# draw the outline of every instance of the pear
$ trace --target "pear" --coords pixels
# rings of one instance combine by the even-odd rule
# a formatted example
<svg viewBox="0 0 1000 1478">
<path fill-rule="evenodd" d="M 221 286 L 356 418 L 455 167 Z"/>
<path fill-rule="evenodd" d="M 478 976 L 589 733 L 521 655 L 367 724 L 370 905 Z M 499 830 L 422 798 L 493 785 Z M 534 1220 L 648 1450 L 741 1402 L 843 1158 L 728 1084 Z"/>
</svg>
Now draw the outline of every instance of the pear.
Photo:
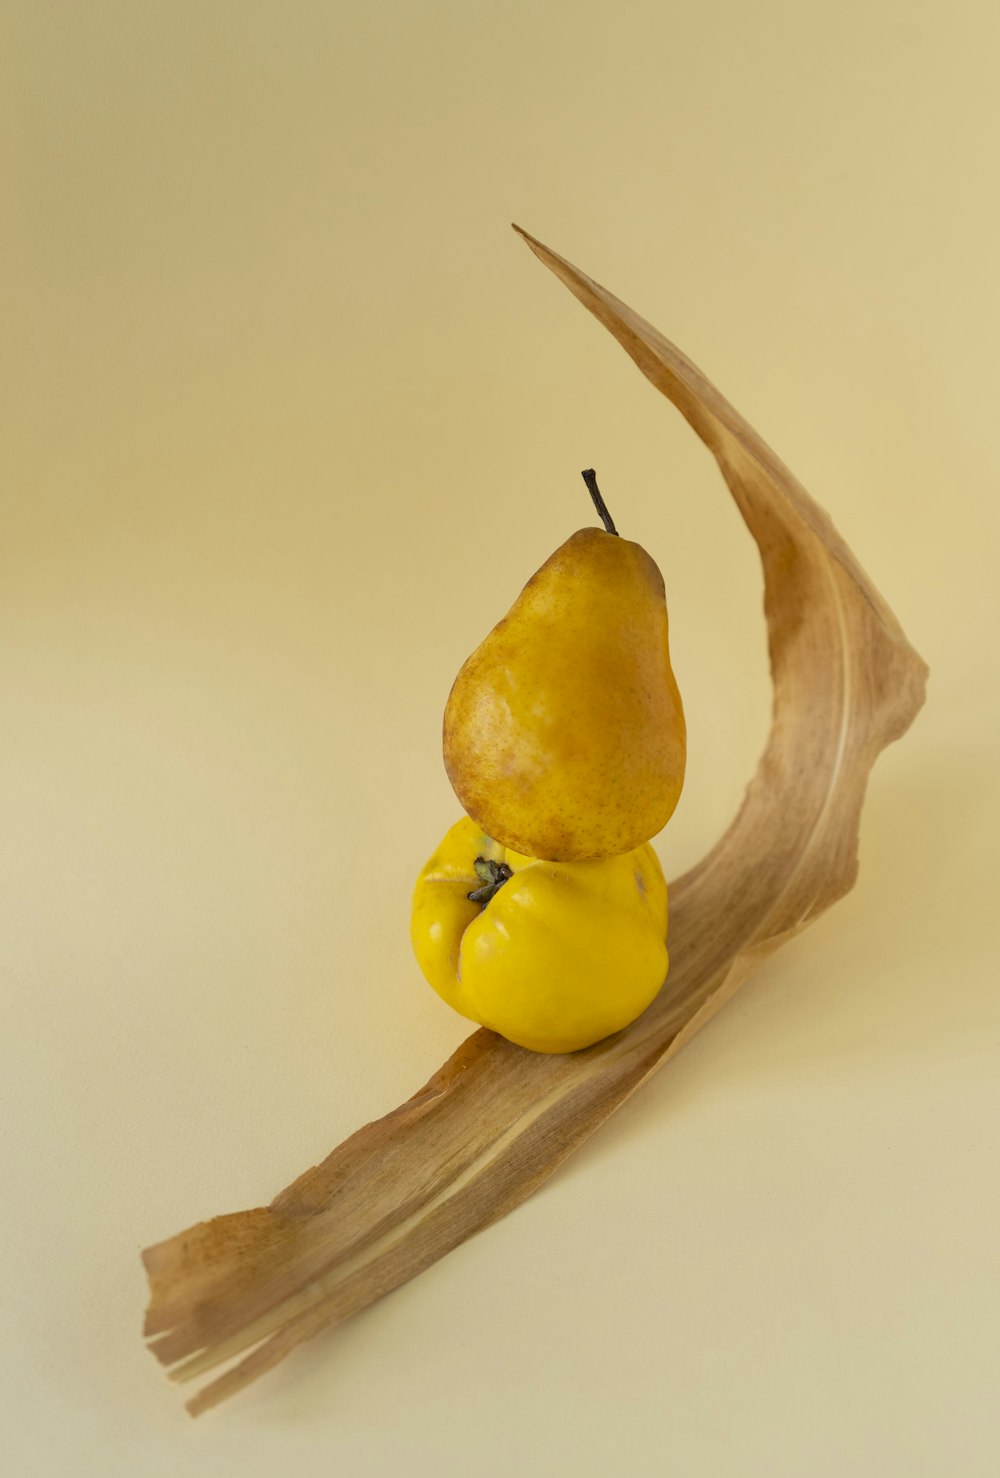
<svg viewBox="0 0 1000 1478">
<path fill-rule="evenodd" d="M 590 471 L 583 474 L 605 527 L 580 529 L 555 551 L 528 582 L 510 610 L 463 665 L 452 687 L 444 717 L 443 743 L 446 772 L 464 809 L 490 838 L 524 855 L 554 861 L 580 861 L 617 855 L 636 849 L 660 831 L 675 809 L 684 782 L 686 731 L 681 700 L 670 663 L 664 582 L 656 563 L 640 545 L 619 537 Z"/>
</svg>

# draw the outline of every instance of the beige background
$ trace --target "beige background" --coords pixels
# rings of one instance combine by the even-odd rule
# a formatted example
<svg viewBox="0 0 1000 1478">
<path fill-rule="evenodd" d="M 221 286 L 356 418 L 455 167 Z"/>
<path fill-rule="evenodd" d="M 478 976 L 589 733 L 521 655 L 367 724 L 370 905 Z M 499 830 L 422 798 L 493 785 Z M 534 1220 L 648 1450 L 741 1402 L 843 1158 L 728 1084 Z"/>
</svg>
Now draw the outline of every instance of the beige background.
<svg viewBox="0 0 1000 1478">
<path fill-rule="evenodd" d="M 989 3 L 474 3 L 64 3 L 14 0 L 0 54 L 4 198 L 0 912 L 4 982 L 0 1090 L 2 1425 L 12 1473 L 110 1478 L 310 1472 L 471 1475 L 995 1475 L 1000 1463 L 995 1401 L 998 1371 L 996 870 L 998 389 L 997 10 Z M 138 1249 L 205 1215 L 263 1202 L 346 1134 L 415 1090 L 467 1032 L 419 980 L 406 939 L 411 878 L 457 810 L 440 763 L 439 720 L 453 672 L 545 556 L 590 516 L 578 469 L 594 463 L 619 524 L 662 564 L 690 730 L 690 782 L 659 850 L 671 876 L 698 858 L 733 814 L 766 732 L 769 701 L 757 557 L 708 455 L 615 346 L 509 231 L 512 217 L 611 287 L 689 352 L 827 507 L 933 669 L 928 709 L 876 769 L 864 820 L 861 881 L 854 894 L 768 964 L 721 1017 L 523 1209 L 215 1415 L 193 1426 L 138 1337 L 145 1292 Z"/>
</svg>

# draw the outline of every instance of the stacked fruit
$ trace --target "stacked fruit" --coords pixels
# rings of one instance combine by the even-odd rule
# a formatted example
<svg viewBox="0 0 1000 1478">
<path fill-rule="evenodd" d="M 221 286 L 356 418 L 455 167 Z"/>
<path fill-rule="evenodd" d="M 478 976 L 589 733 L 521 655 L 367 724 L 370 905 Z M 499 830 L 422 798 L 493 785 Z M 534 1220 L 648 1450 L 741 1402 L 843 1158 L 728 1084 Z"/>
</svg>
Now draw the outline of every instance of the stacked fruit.
<svg viewBox="0 0 1000 1478">
<path fill-rule="evenodd" d="M 673 814 L 683 783 L 686 750 L 683 708 L 670 664 L 664 583 L 656 563 L 639 545 L 619 537 L 591 472 L 583 474 L 605 528 L 583 528 L 569 538 L 530 579 L 514 605 L 462 667 L 449 696 L 444 719 L 444 760 L 452 786 L 468 815 L 451 828 L 421 873 L 414 892 L 411 935 L 418 962 L 429 983 L 454 1009 L 524 1047 L 543 1052 L 568 1052 L 588 1046 L 631 1023 L 657 995 L 667 974 L 667 887 L 650 840 Z"/>
</svg>

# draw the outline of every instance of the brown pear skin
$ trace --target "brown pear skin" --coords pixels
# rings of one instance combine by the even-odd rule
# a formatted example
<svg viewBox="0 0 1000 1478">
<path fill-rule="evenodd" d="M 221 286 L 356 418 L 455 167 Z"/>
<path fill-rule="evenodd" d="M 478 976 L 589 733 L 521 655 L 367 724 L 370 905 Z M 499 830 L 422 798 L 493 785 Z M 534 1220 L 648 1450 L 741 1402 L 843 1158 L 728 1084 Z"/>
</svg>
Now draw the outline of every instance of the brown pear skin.
<svg viewBox="0 0 1000 1478">
<path fill-rule="evenodd" d="M 463 807 L 488 836 L 524 855 L 555 861 L 581 861 L 617 855 L 637 848 L 661 830 L 675 809 L 682 788 L 686 755 L 686 730 L 681 700 L 670 663 L 664 582 L 656 564 L 641 546 L 602 529 L 584 528 L 572 535 L 530 579 L 510 610 L 463 665 L 452 687 L 444 717 L 443 744 L 446 772 Z"/>
</svg>

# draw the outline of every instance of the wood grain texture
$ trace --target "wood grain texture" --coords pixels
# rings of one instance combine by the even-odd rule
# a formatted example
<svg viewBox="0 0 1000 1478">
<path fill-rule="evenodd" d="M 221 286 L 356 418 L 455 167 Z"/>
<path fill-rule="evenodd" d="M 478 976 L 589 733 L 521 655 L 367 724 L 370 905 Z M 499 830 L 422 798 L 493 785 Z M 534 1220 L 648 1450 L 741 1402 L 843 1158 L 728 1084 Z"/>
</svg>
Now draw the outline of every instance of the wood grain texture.
<svg viewBox="0 0 1000 1478">
<path fill-rule="evenodd" d="M 761 960 L 849 890 L 856 879 L 859 819 L 869 772 L 881 749 L 904 733 L 923 702 L 927 670 L 885 603 L 823 512 L 758 436 L 688 360 L 633 310 L 522 231 L 533 252 L 605 326 L 711 450 L 762 557 L 774 705 L 769 740 L 740 810 L 725 834 L 694 868 L 671 884 L 671 969 L 667 987 L 639 1020 L 614 1037 L 571 1056 L 534 1055 L 480 1029 L 418 1094 L 382 1119 L 364 1127 L 278 1195 L 269 1207 L 213 1218 L 146 1250 L 144 1260 L 152 1289 L 144 1331 L 154 1353 L 178 1381 L 217 1373 L 187 1405 L 196 1414 L 240 1390 L 312 1335 L 346 1320 L 524 1201 L 595 1128 L 714 1015 Z"/>
</svg>

